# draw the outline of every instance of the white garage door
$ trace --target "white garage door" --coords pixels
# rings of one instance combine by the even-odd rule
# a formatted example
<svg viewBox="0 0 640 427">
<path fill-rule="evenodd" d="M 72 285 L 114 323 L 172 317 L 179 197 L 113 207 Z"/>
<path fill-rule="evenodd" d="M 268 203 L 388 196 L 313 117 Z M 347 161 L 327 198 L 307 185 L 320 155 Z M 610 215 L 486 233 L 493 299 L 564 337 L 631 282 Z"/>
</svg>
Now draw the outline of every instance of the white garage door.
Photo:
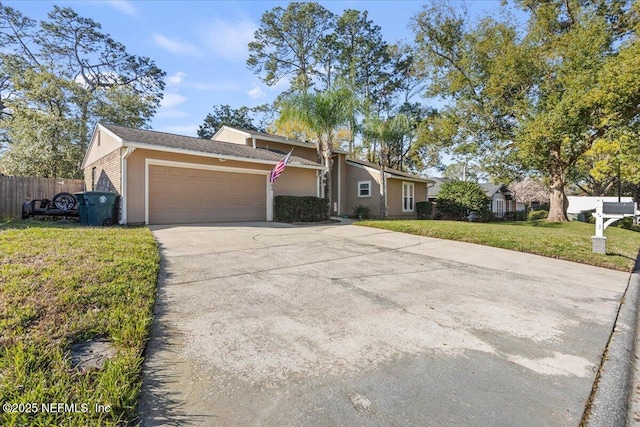
<svg viewBox="0 0 640 427">
<path fill-rule="evenodd" d="M 155 165 L 149 165 L 149 224 L 193 223 L 245 221 L 266 221 L 266 175 L 195 169 Z"/>
</svg>

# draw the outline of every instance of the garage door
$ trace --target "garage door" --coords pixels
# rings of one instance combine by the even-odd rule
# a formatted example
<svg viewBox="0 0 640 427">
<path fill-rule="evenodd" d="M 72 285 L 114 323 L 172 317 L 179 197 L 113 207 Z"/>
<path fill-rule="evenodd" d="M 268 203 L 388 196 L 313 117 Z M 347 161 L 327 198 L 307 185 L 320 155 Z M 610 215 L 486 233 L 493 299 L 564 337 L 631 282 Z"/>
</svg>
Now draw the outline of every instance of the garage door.
<svg viewBox="0 0 640 427">
<path fill-rule="evenodd" d="M 155 165 L 149 165 L 149 224 L 156 224 L 246 221 L 266 221 L 266 175 L 194 169 Z"/>
</svg>

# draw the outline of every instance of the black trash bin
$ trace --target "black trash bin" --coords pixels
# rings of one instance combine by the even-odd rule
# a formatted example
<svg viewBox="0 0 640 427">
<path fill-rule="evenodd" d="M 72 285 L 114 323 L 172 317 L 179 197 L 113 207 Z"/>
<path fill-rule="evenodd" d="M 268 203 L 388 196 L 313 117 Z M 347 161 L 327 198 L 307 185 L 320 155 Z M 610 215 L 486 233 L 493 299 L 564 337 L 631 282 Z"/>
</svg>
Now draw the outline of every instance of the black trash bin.
<svg viewBox="0 0 640 427">
<path fill-rule="evenodd" d="M 87 191 L 89 192 L 76 193 L 76 198 L 78 201 L 78 210 L 80 217 L 80 223 L 84 225 L 95 226 L 111 226 L 117 224 L 117 204 L 118 194 L 111 192 Z"/>
</svg>

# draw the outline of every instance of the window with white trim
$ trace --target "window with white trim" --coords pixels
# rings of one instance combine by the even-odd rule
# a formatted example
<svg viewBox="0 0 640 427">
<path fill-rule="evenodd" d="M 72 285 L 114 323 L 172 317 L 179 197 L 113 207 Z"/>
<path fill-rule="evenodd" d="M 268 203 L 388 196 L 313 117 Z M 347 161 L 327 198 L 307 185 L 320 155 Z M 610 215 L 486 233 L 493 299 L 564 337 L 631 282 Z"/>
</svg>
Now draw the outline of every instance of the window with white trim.
<svg viewBox="0 0 640 427">
<path fill-rule="evenodd" d="M 358 181 L 357 185 L 358 191 L 358 196 L 359 198 L 366 197 L 371 197 L 371 181 Z"/>
<path fill-rule="evenodd" d="M 414 184 L 409 182 L 402 182 L 402 212 L 414 212 Z"/>
</svg>

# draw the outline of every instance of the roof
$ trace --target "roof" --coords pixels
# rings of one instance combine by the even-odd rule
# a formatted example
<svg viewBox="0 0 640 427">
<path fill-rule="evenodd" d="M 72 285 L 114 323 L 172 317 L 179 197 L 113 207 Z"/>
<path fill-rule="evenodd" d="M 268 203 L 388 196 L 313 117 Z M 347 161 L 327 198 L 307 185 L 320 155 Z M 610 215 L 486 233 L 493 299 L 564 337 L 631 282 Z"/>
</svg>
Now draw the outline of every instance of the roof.
<svg viewBox="0 0 640 427">
<path fill-rule="evenodd" d="M 157 149 L 162 149 L 166 151 L 187 152 L 195 154 L 210 154 L 232 159 L 248 161 L 256 161 L 266 163 L 276 163 L 282 159 L 282 154 L 264 149 L 258 149 L 248 146 L 218 141 L 148 130 L 136 129 L 108 124 L 99 124 L 122 140 L 124 146 L 143 146 L 140 148 Z M 292 166 L 309 167 L 320 169 L 325 168 L 320 164 L 292 155 L 288 164 Z"/>
<path fill-rule="evenodd" d="M 485 191 L 486 195 L 491 198 L 495 193 L 502 192 L 507 193 L 508 191 L 505 185 L 501 184 L 487 183 L 482 183 L 484 184 L 479 184 Z"/>
<path fill-rule="evenodd" d="M 316 150 L 316 144 L 311 142 L 292 139 L 283 136 L 256 131 L 240 128 L 236 128 L 229 126 L 223 125 L 214 135 L 212 139 L 215 139 L 217 133 L 225 129 L 244 134 L 247 137 L 281 143 L 285 144 L 310 148 Z M 333 151 L 335 153 L 348 154 L 347 152 L 335 147 Z"/>
<path fill-rule="evenodd" d="M 435 183 L 429 190 L 429 198 L 433 198 L 437 196 L 443 184 L 450 182 L 451 180 L 450 178 L 436 177 L 430 177 L 429 179 L 433 181 Z"/>
<path fill-rule="evenodd" d="M 401 178 L 405 178 L 426 183 L 434 181 L 417 175 L 410 174 L 405 172 L 390 168 L 386 168 L 385 171 L 388 174 L 396 176 Z M 380 170 L 380 165 L 366 161 L 352 158 L 347 158 L 347 163 L 353 163 L 358 165 Z"/>
</svg>

